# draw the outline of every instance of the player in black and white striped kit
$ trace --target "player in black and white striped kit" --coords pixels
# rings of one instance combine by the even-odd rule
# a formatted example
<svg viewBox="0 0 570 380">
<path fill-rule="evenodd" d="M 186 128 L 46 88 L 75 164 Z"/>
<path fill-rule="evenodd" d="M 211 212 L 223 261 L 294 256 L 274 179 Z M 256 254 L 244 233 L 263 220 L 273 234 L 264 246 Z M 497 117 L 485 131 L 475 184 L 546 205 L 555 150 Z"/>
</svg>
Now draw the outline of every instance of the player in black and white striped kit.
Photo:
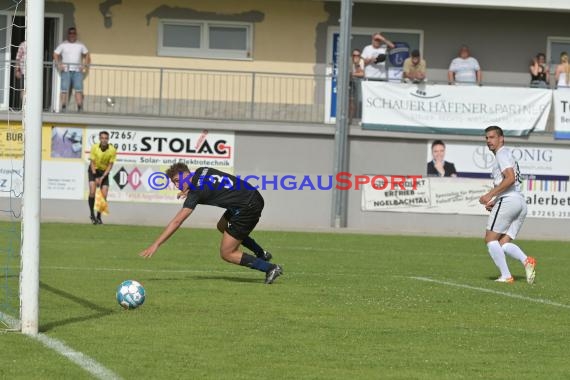
<svg viewBox="0 0 570 380">
<path fill-rule="evenodd" d="M 526 278 L 529 284 L 534 284 L 536 262 L 534 258 L 526 255 L 517 245 L 512 242 L 516 237 L 524 222 L 527 212 L 526 202 L 521 192 L 521 182 L 519 166 L 513 157 L 509 148 L 505 147 L 503 130 L 497 126 L 490 126 L 485 129 L 485 137 L 488 148 L 492 151 L 495 156 L 492 173 L 493 177 L 494 187 L 491 191 L 480 197 L 480 201 L 491 213 L 488 220 L 485 238 L 489 253 L 501 274 L 496 282 L 510 283 L 514 281 L 507 264 L 506 255 L 520 261 L 525 268 Z"/>
</svg>

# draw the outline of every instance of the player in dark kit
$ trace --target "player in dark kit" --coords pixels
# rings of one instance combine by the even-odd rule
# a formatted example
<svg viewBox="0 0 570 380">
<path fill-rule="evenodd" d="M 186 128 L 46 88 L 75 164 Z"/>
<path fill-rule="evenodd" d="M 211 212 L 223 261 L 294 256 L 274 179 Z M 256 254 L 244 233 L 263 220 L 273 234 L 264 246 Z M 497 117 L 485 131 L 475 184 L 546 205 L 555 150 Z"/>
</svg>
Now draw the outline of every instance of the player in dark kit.
<svg viewBox="0 0 570 380">
<path fill-rule="evenodd" d="M 226 208 L 225 212 L 216 226 L 223 235 L 220 247 L 220 255 L 224 261 L 258 270 L 266 273 L 265 283 L 270 284 L 283 273 L 282 266 L 268 262 L 272 259 L 272 255 L 259 246 L 249 235 L 259 221 L 264 205 L 264 200 L 260 193 L 246 182 L 227 173 L 208 167 L 200 167 L 192 174 L 186 164 L 180 163 L 172 165 L 166 172 L 167 177 L 181 190 L 177 198 L 185 198 L 183 207 L 170 222 L 154 243 L 139 254 L 144 257 L 151 257 L 168 238 L 174 234 L 181 225 L 191 214 L 198 204 L 202 204 Z M 239 250 L 240 244 L 255 252 L 254 256 Z"/>
</svg>

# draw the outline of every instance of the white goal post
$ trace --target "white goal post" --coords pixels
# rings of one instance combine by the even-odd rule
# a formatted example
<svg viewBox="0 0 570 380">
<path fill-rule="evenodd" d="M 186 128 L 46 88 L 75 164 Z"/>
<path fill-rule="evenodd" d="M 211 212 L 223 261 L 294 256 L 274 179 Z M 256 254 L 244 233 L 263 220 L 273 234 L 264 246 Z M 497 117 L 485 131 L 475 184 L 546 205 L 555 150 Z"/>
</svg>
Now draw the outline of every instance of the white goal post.
<svg viewBox="0 0 570 380">
<path fill-rule="evenodd" d="M 26 0 L 26 31 L 27 51 L 25 69 L 25 89 L 22 120 L 24 131 L 24 191 L 22 209 L 20 295 L 20 306 L 21 330 L 23 334 L 34 335 L 38 334 L 39 322 L 39 274 L 41 183 L 42 96 L 43 92 L 43 52 L 44 30 L 44 0 Z"/>
</svg>

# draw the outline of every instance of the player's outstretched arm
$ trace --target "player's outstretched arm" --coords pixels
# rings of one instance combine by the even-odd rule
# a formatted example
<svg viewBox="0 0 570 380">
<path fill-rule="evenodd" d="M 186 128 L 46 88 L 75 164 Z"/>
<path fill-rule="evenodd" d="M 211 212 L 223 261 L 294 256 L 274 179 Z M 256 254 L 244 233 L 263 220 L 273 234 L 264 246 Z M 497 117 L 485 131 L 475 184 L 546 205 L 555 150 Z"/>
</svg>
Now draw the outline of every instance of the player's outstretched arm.
<svg viewBox="0 0 570 380">
<path fill-rule="evenodd" d="M 159 237 L 155 241 L 155 242 L 138 254 L 143 257 L 148 258 L 152 257 L 159 247 L 171 237 L 177 230 L 186 219 L 190 216 L 194 209 L 182 208 L 169 223 Z"/>
</svg>

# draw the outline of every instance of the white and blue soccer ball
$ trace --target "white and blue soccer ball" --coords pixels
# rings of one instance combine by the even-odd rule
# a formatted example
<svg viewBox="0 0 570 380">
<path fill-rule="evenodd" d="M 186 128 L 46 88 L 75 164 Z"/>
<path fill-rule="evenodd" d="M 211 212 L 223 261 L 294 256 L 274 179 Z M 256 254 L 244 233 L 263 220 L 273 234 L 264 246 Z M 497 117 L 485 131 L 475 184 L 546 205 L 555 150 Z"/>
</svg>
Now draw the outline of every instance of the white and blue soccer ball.
<svg viewBox="0 0 570 380">
<path fill-rule="evenodd" d="M 143 286 L 139 282 L 132 280 L 126 280 L 119 285 L 116 295 L 117 301 L 123 308 L 128 309 L 136 309 L 144 303 L 146 294 Z"/>
</svg>

